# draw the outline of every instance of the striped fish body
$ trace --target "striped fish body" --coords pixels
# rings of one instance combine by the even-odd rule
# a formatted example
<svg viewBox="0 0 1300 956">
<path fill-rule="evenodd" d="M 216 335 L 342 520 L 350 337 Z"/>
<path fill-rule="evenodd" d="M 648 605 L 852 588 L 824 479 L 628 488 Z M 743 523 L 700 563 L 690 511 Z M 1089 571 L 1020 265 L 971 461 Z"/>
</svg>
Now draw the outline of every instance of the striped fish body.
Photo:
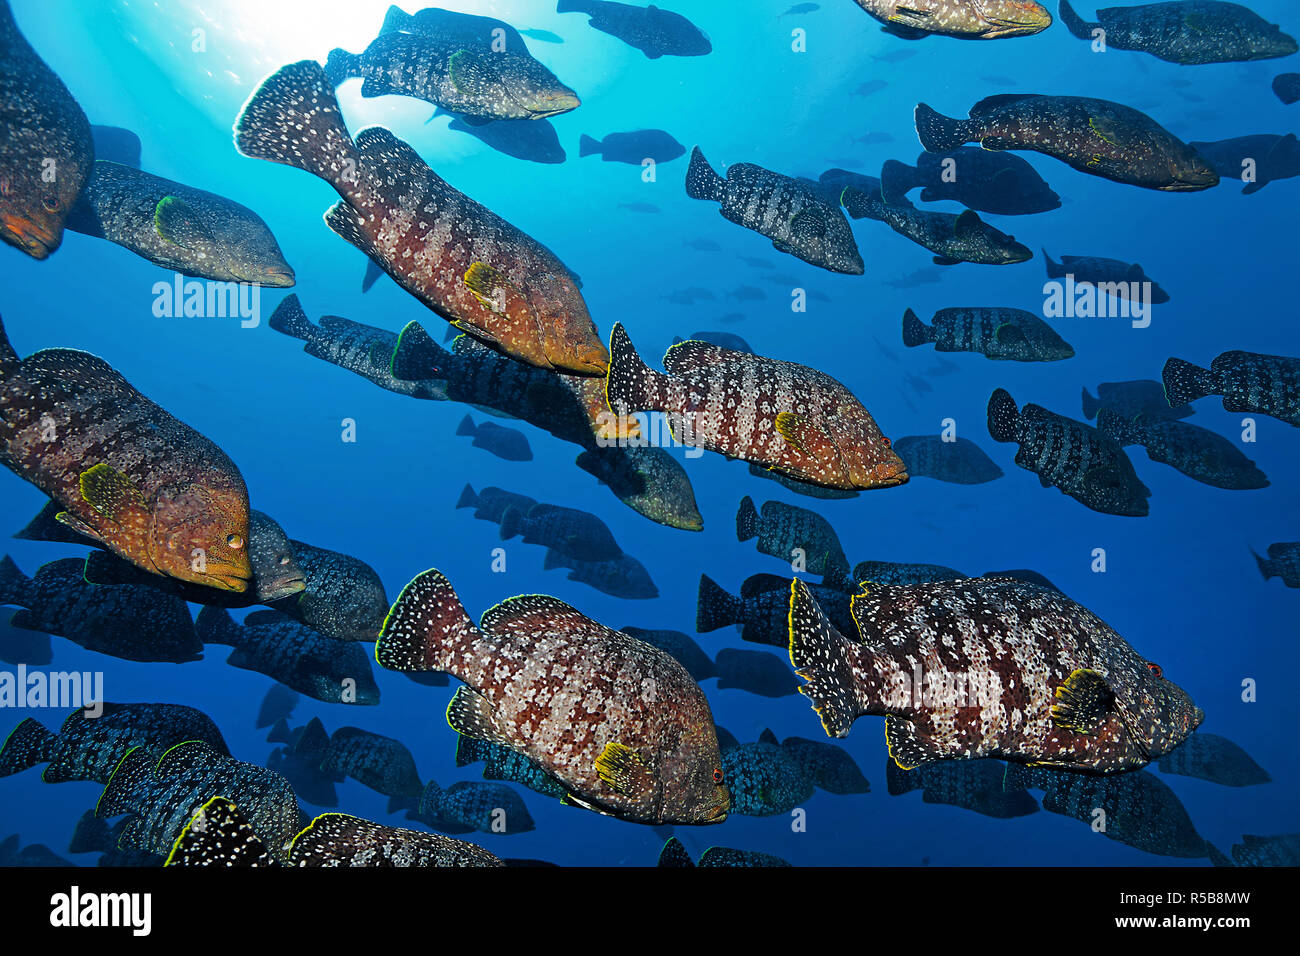
<svg viewBox="0 0 1300 956">
<path fill-rule="evenodd" d="M 508 355 L 530 364 L 588 375 L 604 374 L 608 358 L 572 275 L 547 248 L 444 181 L 423 162 L 411 147 L 381 127 L 369 127 L 352 141 L 319 64 L 305 61 L 285 67 L 265 81 L 246 105 L 237 124 L 237 143 L 243 154 L 299 167 L 331 183 L 343 199 L 326 213 L 327 226 L 361 250 L 422 303 L 460 329 Z"/>
<path fill-rule="evenodd" d="M 1239 351 L 1230 351 L 1218 356 L 1211 365 L 1211 372 L 1219 379 L 1224 409 L 1231 412 L 1256 412 L 1269 415 L 1300 428 L 1300 359 Z"/>
<path fill-rule="evenodd" d="M 594 622 L 566 604 L 540 594 L 513 598 L 485 612 L 478 628 L 469 619 L 445 576 L 429 570 L 412 581 L 394 604 L 375 652 L 380 665 L 394 670 L 442 670 L 465 682 L 448 708 L 448 723 L 463 735 L 499 744 L 527 757 L 567 786 L 570 802 L 640 823 L 711 823 L 725 818 L 729 804 L 711 712 L 703 693 L 681 664 L 659 649 Z"/>
<path fill-rule="evenodd" d="M 976 352 L 995 360 L 1034 361 L 1050 361 L 1071 358 L 1074 350 L 1039 316 L 1019 309 L 974 307 L 970 308 L 946 308 L 936 312 L 928 330 L 917 320 L 912 324 L 905 317 L 904 340 L 909 345 L 932 341 L 939 352 Z"/>
<path fill-rule="evenodd" d="M 737 536 L 742 541 L 757 536 L 757 548 L 762 553 L 793 563 L 802 557 L 805 571 L 814 574 L 841 577 L 848 575 L 849 564 L 837 535 L 828 521 L 820 515 L 807 509 L 777 501 L 765 501 L 759 511 L 755 511 L 752 500 L 747 497 L 742 502 L 737 517 Z"/>
<path fill-rule="evenodd" d="M 1109 434 L 1122 444 L 1135 442 L 1141 445 L 1152 460 L 1167 464 L 1193 479 L 1212 486 L 1232 490 L 1258 489 L 1268 486 L 1269 481 L 1262 471 L 1233 442 L 1210 430 L 1184 421 L 1140 418 L 1135 422 L 1122 422 L 1114 426 L 1114 413 L 1104 408 L 1098 415 L 1098 429 Z"/>
<path fill-rule="evenodd" d="M 320 763 L 320 769 L 327 773 L 336 772 L 350 777 L 371 789 L 391 797 L 418 797 L 423 790 L 418 774 L 414 757 L 405 745 L 394 739 L 352 727 L 341 727 L 333 733 Z"/>
<path fill-rule="evenodd" d="M 1096 616 L 1053 590 L 1009 579 L 968 579 L 911 586 L 872 585 L 853 599 L 852 612 L 858 626 L 856 640 L 845 638 L 833 627 L 799 580 L 791 584 L 790 657 L 828 734 L 843 737 L 859 714 L 885 715 L 889 753 L 904 770 L 932 760 L 992 757 L 1104 772 L 1134 769 L 1175 748 L 1204 718 L 1183 690 L 1169 681 Z"/>
<path fill-rule="evenodd" d="M 663 360 L 667 374 L 655 372 L 641 361 L 621 324 L 616 323 L 611 338 L 611 363 L 606 392 L 611 409 L 664 411 L 676 419 L 691 444 L 732 457 L 759 463 L 794 478 L 834 488 L 874 488 L 903 484 L 907 479 L 906 469 L 868 411 L 843 385 L 826 374 L 806 366 L 733 351 L 698 340 L 688 340 L 670 347 Z"/>
</svg>

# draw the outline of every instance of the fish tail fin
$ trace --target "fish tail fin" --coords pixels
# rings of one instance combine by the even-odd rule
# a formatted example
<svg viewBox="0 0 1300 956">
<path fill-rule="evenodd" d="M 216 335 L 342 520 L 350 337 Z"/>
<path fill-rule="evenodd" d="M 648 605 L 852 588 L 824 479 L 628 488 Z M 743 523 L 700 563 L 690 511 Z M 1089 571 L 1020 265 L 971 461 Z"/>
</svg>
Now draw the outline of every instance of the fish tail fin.
<svg viewBox="0 0 1300 956">
<path fill-rule="evenodd" d="M 610 409 L 622 412 L 648 410 L 663 410 L 669 377 L 650 368 L 640 357 L 621 323 L 616 321 L 611 332 L 609 349 L 610 358 L 606 381 L 606 400 Z"/>
<path fill-rule="evenodd" d="M 248 819 L 228 797 L 218 795 L 210 798 L 199 807 L 181 830 L 163 863 L 164 867 L 185 866 L 265 867 L 279 865 L 266 844 L 254 834 L 252 826 Z"/>
<path fill-rule="evenodd" d="M 456 503 L 455 508 L 458 509 L 477 506 L 479 498 L 470 484 L 466 483 Z"/>
<path fill-rule="evenodd" d="M 583 4 L 578 0 L 558 0 L 556 10 L 557 13 L 577 12 L 589 12 L 589 8 L 585 8 Z"/>
<path fill-rule="evenodd" d="M 1085 385 L 1082 389 L 1082 409 L 1083 413 L 1088 420 L 1092 420 L 1096 418 L 1100 409 L 1100 399 L 1091 395 Z"/>
<path fill-rule="evenodd" d="M 759 532 L 759 515 L 751 497 L 745 496 L 741 501 L 736 517 L 736 526 L 738 541 L 743 542 L 751 539 L 757 536 Z"/>
<path fill-rule="evenodd" d="M 987 411 L 988 425 L 991 437 L 1000 442 L 1014 442 L 1019 411 L 1015 401 L 1005 389 L 998 388 L 991 396 Z"/>
<path fill-rule="evenodd" d="M 455 432 L 456 436 L 467 436 L 472 437 L 476 435 L 477 429 L 471 416 L 467 414 L 458 425 Z"/>
<path fill-rule="evenodd" d="M 1268 560 L 1256 553 L 1252 550 L 1251 552 L 1264 579 L 1268 580 L 1277 575 L 1272 561 Z"/>
<path fill-rule="evenodd" d="M 914 116 L 917 133 L 921 143 L 926 151 L 934 153 L 945 153 L 957 148 L 970 140 L 969 125 L 967 121 L 953 119 L 942 115 L 926 104 L 922 103 L 916 107 Z"/>
<path fill-rule="evenodd" d="M 119 760 L 98 800 L 94 810 L 96 817 L 109 818 L 139 811 L 139 795 L 153 790 L 149 785 L 157 759 L 146 747 L 137 746 L 132 748 Z"/>
<path fill-rule="evenodd" d="M 201 609 L 195 621 L 196 634 L 204 644 L 218 644 L 235 647 L 242 643 L 241 626 L 235 622 L 226 609 L 206 604 Z"/>
<path fill-rule="evenodd" d="M 52 758 L 52 745 L 57 736 L 33 718 L 26 718 L 17 725 L 0 746 L 0 777 L 6 777 L 20 772 L 37 764 L 49 762 Z"/>
<path fill-rule="evenodd" d="M 116 843 L 113 832 L 106 822 L 94 815 L 93 811 L 86 811 L 77 822 L 68 848 L 69 852 L 74 854 L 95 852 L 104 853 L 112 851 Z"/>
<path fill-rule="evenodd" d="M 361 75 L 360 64 L 360 56 L 349 52 L 341 48 L 335 48 L 329 52 L 324 70 L 326 78 L 331 87 L 336 88 L 348 79 Z"/>
<path fill-rule="evenodd" d="M 525 515 L 518 507 L 510 506 L 505 509 L 499 524 L 499 535 L 501 540 L 508 540 L 523 533 L 523 523 Z"/>
<path fill-rule="evenodd" d="M 17 371 L 21 362 L 9 339 L 2 320 L 0 320 L 0 381 L 8 377 Z"/>
<path fill-rule="evenodd" d="M 743 599 L 729 593 L 706 575 L 701 574 L 698 594 L 696 631 L 702 633 L 709 632 L 740 621 L 743 613 Z"/>
<path fill-rule="evenodd" d="M 389 6 L 379 32 L 379 35 L 406 31 L 414 17 L 394 4 Z"/>
<path fill-rule="evenodd" d="M 268 320 L 269 325 L 274 330 L 303 341 L 311 341 L 318 330 L 311 322 L 302 308 L 297 294 L 288 294 L 277 306 Z"/>
<path fill-rule="evenodd" d="M 402 329 L 398 336 L 398 341 L 391 358 L 390 371 L 394 378 L 409 381 L 423 381 L 436 378 L 447 378 L 443 370 L 451 356 L 434 341 L 424 327 L 413 320 Z"/>
<path fill-rule="evenodd" d="M 586 134 L 581 134 L 579 146 L 579 158 L 602 153 L 602 146 L 601 142 Z"/>
<path fill-rule="evenodd" d="M 244 155 L 289 165 L 309 172 L 328 182 L 343 195 L 348 183 L 356 181 L 358 151 L 343 122 L 337 101 L 322 68 L 316 61 L 305 60 L 284 66 L 262 83 L 245 104 L 235 124 L 235 145 Z"/>
<path fill-rule="evenodd" d="M 1213 372 L 1177 358 L 1170 358 L 1163 369 L 1162 376 L 1166 398 L 1170 406 L 1174 408 L 1215 393 L 1218 386 L 1217 379 Z"/>
<path fill-rule="evenodd" d="M 852 667 L 849 660 L 850 644 L 835 628 L 826 616 L 805 584 L 798 579 L 792 579 L 788 621 L 789 655 L 796 674 L 806 682 L 799 690 L 809 698 L 828 736 L 844 738 L 861 710 L 856 691 Z"/>
<path fill-rule="evenodd" d="M 376 662 L 383 668 L 400 671 L 442 671 L 453 674 L 460 668 L 456 664 L 462 656 L 461 648 L 480 637 L 481 633 L 469 617 L 447 578 L 434 568 L 419 575 L 405 586 L 385 618 L 375 649 Z"/>
<path fill-rule="evenodd" d="M 9 555 L 5 555 L 0 561 L 0 604 L 22 607 L 28 607 L 32 602 L 32 580 L 23 573 Z"/>
<path fill-rule="evenodd" d="M 1101 27 L 1101 23 L 1091 23 L 1084 20 L 1072 7 L 1068 0 L 1060 0 L 1060 16 L 1067 29 L 1077 38 L 1087 40 L 1092 39 L 1092 31 Z"/>
<path fill-rule="evenodd" d="M 279 743 L 288 745 L 293 742 L 293 733 L 290 728 L 287 718 L 281 717 L 274 724 L 268 733 L 266 740 L 271 743 Z"/>
<path fill-rule="evenodd" d="M 904 346 L 909 347 L 917 347 L 929 342 L 934 341 L 932 328 L 927 326 L 923 322 L 912 309 L 908 308 L 904 314 L 902 331 Z"/>
<path fill-rule="evenodd" d="M 1044 247 L 1042 251 L 1046 266 L 1047 274 L 1049 278 L 1058 278 L 1064 276 L 1067 271 L 1063 262 L 1057 262 L 1052 260 Z"/>
<path fill-rule="evenodd" d="M 881 170 L 882 197 L 885 203 L 899 203 L 905 200 L 907 191 L 921 184 L 918 180 L 918 172 L 915 168 L 897 160 L 890 159 L 883 164 Z"/>
<path fill-rule="evenodd" d="M 695 199 L 721 201 L 725 180 L 715 172 L 703 155 L 697 145 L 692 151 L 685 182 L 686 193 L 689 197 Z"/>
<path fill-rule="evenodd" d="M 855 219 L 861 219 L 865 218 L 880 221 L 884 219 L 886 210 L 884 201 L 881 196 L 873 195 L 865 191 L 849 186 L 842 190 L 839 201 L 849 216 Z"/>
<path fill-rule="evenodd" d="M 366 264 L 361 286 L 361 290 L 362 294 L 368 292 L 379 278 L 384 274 L 382 269 L 372 260 L 368 258 Z"/>
</svg>

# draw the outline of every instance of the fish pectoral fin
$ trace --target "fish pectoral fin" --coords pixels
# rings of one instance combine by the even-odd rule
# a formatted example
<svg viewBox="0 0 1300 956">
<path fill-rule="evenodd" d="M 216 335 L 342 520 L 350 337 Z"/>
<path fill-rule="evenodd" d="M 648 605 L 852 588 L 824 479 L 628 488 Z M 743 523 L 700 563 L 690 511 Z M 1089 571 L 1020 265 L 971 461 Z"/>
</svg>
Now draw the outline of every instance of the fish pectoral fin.
<svg viewBox="0 0 1300 956">
<path fill-rule="evenodd" d="M 614 816 L 610 812 L 570 792 L 566 792 L 561 798 L 561 804 L 580 808 L 608 816 Z"/>
<path fill-rule="evenodd" d="M 103 537 L 96 531 L 78 518 L 68 512 L 58 512 L 55 517 L 57 521 L 85 536 L 92 538 L 97 541 L 104 541 Z"/>
<path fill-rule="evenodd" d="M 505 736 L 499 727 L 494 707 L 485 697 L 466 686 L 461 686 L 454 694 L 446 713 L 447 722 L 451 728 L 461 735 L 500 745 L 515 750 L 515 744 Z"/>
<path fill-rule="evenodd" d="M 501 76 L 489 63 L 486 58 L 471 50 L 461 49 L 454 53 L 448 60 L 448 77 L 457 92 L 473 95 L 495 84 L 499 85 L 503 83 Z M 481 121 L 471 125 L 481 125 Z"/>
<path fill-rule="evenodd" d="M 821 211 L 813 207 L 809 207 L 802 210 L 791 218 L 788 227 L 790 235 L 805 238 L 813 238 L 823 235 L 826 230 L 826 218 Z"/>
<path fill-rule="evenodd" d="M 954 236 L 958 238 L 966 238 L 978 233 L 984 224 L 982 220 L 974 210 L 968 209 L 956 217 L 954 224 Z"/>
<path fill-rule="evenodd" d="M 126 475 L 107 464 L 101 462 L 82 472 L 79 477 L 79 491 L 84 500 L 115 524 L 122 525 L 130 512 L 148 513 L 148 506 L 142 494 L 137 487 Z"/>
<path fill-rule="evenodd" d="M 888 18 L 889 23 L 917 29 L 922 29 L 933 20 L 931 13 L 912 5 L 900 5 Z"/>
<path fill-rule="evenodd" d="M 817 428 L 812 422 L 796 413 L 791 411 L 786 411 L 777 415 L 775 422 L 775 427 L 777 431 L 786 442 L 801 453 L 808 454 L 808 448 L 815 436 Z"/>
<path fill-rule="evenodd" d="M 958 265 L 963 261 L 961 260 L 947 256 L 935 255 L 932 260 L 935 265 L 948 266 Z"/>
<path fill-rule="evenodd" d="M 645 793 L 653 788 L 653 775 L 637 751 L 617 741 L 610 741 L 596 759 L 594 765 L 600 779 L 618 793 L 633 796 Z"/>
<path fill-rule="evenodd" d="M 192 248 L 204 242 L 213 243 L 214 239 L 210 231 L 204 224 L 198 210 L 192 205 L 173 195 L 169 195 L 162 198 L 155 207 L 154 216 L 155 230 L 162 239 L 177 246 Z"/>
<path fill-rule="evenodd" d="M 1055 691 L 1055 701 L 1051 708 L 1051 719 L 1055 725 L 1064 729 L 1091 736 L 1100 733 L 1107 721 L 1114 712 L 1115 696 L 1104 677 L 1093 669 L 1075 669 Z"/>
<path fill-rule="evenodd" d="M 1011 347 L 1027 345 L 1028 341 L 1023 330 L 1011 323 L 1002 323 L 995 331 L 995 337 L 1000 345 Z"/>
<path fill-rule="evenodd" d="M 501 271 L 481 261 L 475 261 L 466 271 L 463 278 L 466 287 L 485 308 L 502 315 L 506 315 L 511 299 L 522 298 L 522 293 Z"/>
</svg>

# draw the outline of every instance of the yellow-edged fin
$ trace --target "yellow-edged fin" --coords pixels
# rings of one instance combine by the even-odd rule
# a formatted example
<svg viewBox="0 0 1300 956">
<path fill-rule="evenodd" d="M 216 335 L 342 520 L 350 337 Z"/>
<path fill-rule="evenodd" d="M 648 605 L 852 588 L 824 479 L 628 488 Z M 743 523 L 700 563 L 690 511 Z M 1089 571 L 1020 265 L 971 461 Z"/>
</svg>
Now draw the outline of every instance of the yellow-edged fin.
<svg viewBox="0 0 1300 956">
<path fill-rule="evenodd" d="M 775 428 L 785 441 L 800 452 L 806 453 L 806 449 L 799 438 L 806 423 L 794 412 L 786 411 L 778 414 L 775 421 Z"/>
<path fill-rule="evenodd" d="M 519 292 L 506 276 L 495 268 L 481 261 L 475 261 L 466 271 L 463 278 L 466 286 L 484 307 L 499 313 L 505 313 L 505 299 L 508 292 Z M 452 323 L 463 329 L 458 323 Z"/>
<path fill-rule="evenodd" d="M 635 750 L 617 741 L 610 741 L 596 759 L 594 765 L 600 779 L 617 792 L 626 795 L 633 795 L 644 791 L 650 775 L 641 757 Z"/>
<path fill-rule="evenodd" d="M 1110 134 L 1105 127 L 1111 126 L 1104 120 L 1100 120 L 1096 117 L 1089 117 L 1089 127 L 1103 140 L 1111 145 L 1118 145 L 1118 141 Z"/>
<path fill-rule="evenodd" d="M 147 503 L 136 485 L 124 474 L 105 463 L 98 463 L 79 475 L 79 490 L 82 498 L 99 512 L 119 525 L 127 511 L 137 509 L 147 510 Z"/>
<path fill-rule="evenodd" d="M 1091 736 L 1100 733 L 1110 716 L 1114 711 L 1115 697 L 1106 680 L 1099 672 L 1089 669 L 1075 669 L 1056 690 L 1050 714 L 1053 723 L 1063 729 Z"/>
</svg>

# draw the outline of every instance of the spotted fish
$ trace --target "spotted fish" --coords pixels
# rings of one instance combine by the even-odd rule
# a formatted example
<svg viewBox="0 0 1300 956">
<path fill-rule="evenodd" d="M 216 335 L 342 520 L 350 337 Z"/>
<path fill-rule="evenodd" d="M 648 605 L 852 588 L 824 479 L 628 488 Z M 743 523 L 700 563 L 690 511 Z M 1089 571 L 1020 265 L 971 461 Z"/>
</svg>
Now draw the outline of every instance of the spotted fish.
<svg viewBox="0 0 1300 956">
<path fill-rule="evenodd" d="M 1287 56 L 1297 52 L 1296 40 L 1246 7 L 1239 4 L 1209 0 L 1177 0 L 1134 6 L 1118 6 L 1098 9 L 1096 22 L 1087 22 L 1075 11 L 1069 0 L 1061 0 L 1060 12 L 1063 23 L 1075 37 L 1093 42 L 1098 30 L 1104 31 L 1106 46 L 1118 49 L 1146 52 L 1162 60 L 1185 65 L 1249 61 Z"/>
<path fill-rule="evenodd" d="M 1207 370 L 1177 358 L 1170 358 L 1164 367 L 1163 380 L 1168 403 L 1175 407 L 1212 395 L 1222 396 L 1224 410 L 1231 412 L 1250 412 L 1268 415 L 1300 428 L 1300 358 L 1268 355 L 1241 351 L 1228 351 L 1216 357 Z"/>
<path fill-rule="evenodd" d="M 540 367 L 596 376 L 606 372 L 608 358 L 578 288 L 564 265 L 545 247 L 438 177 L 409 146 L 381 127 L 368 127 L 354 142 L 343 123 L 338 104 L 318 63 L 304 61 L 283 67 L 261 85 L 246 104 L 236 124 L 236 143 L 243 154 L 304 169 L 334 186 L 342 198 L 325 216 L 330 228 L 367 254 L 413 296 L 457 327 L 507 355 Z"/>
<path fill-rule="evenodd" d="M 1148 419 L 1144 414 L 1130 420 L 1109 409 L 1102 409 L 1097 416 L 1097 429 L 1113 438 L 1122 446 L 1137 444 L 1145 448 L 1151 460 L 1166 463 L 1194 480 L 1216 487 L 1233 490 L 1261 489 L 1269 486 L 1268 477 L 1232 441 L 1210 430 L 1187 422 L 1163 419 Z"/>
<path fill-rule="evenodd" d="M 1076 281 L 1095 284 L 1103 292 L 1122 299 L 1131 298 L 1136 285 L 1140 294 L 1149 298 L 1150 304 L 1163 304 L 1170 301 L 1170 296 L 1162 287 L 1147 276 L 1142 266 L 1107 257 L 1062 255 L 1059 262 L 1053 261 L 1044 248 L 1043 253 L 1048 278 L 1060 278 L 1070 276 Z"/>
<path fill-rule="evenodd" d="M 258 867 L 284 865 L 295 867 L 430 867 L 501 866 L 502 862 L 489 852 L 474 845 L 435 834 L 390 827 L 345 814 L 333 813 L 322 814 L 291 838 L 283 853 L 277 851 L 240 808 L 248 805 L 219 795 L 203 803 L 174 841 L 164 866 Z"/>
<path fill-rule="evenodd" d="M 352 778 L 372 790 L 391 797 L 418 797 L 423 789 L 414 758 L 409 749 L 398 740 L 354 727 L 341 727 L 334 731 L 321 755 L 320 766 L 325 773 L 337 773 Z"/>
<path fill-rule="evenodd" d="M 1046 29 L 1053 22 L 1050 13 L 1036 0 L 854 0 L 862 9 L 884 24 L 884 30 L 907 39 L 918 39 L 932 34 L 967 39 L 996 39 L 1033 35 Z"/>
<path fill-rule="evenodd" d="M 988 150 L 1026 149 L 1049 155 L 1082 172 L 1123 183 L 1163 191 L 1194 191 L 1214 187 L 1220 176 L 1204 158 L 1148 116 L 1132 108 L 1109 101 L 1083 97 L 1028 94 L 1004 94 L 985 98 L 972 107 L 969 120 L 954 120 L 941 115 L 924 103 L 917 106 L 915 118 L 918 135 L 926 151 L 943 153 L 973 140 Z"/>
<path fill-rule="evenodd" d="M 459 781 L 444 789 L 431 780 L 420 795 L 417 808 L 407 819 L 417 819 L 442 832 L 454 834 L 474 832 L 516 834 L 535 830 L 535 823 L 522 798 L 511 788 L 502 784 L 473 781 Z"/>
<path fill-rule="evenodd" d="M 909 476 L 926 477 L 955 484 L 981 484 L 1003 477 L 1003 472 L 975 442 L 962 437 L 956 437 L 951 442 L 936 435 L 905 436 L 894 441 L 894 451 L 904 460 Z"/>
<path fill-rule="evenodd" d="M 1055 413 L 1035 404 L 1027 404 L 1020 410 L 1006 390 L 997 389 L 991 397 L 988 409 L 988 423 L 991 436 L 997 441 L 1019 444 L 1014 462 L 1037 475 L 1043 487 L 1054 486 L 1096 512 L 1139 518 L 1148 515 L 1150 491 L 1138 478 L 1129 457 L 1117 441 L 1096 428 Z"/>
<path fill-rule="evenodd" d="M 1005 764 L 1001 761 L 986 759 L 941 762 L 922 765 L 905 771 L 893 759 L 886 759 L 887 790 L 892 797 L 920 789 L 924 803 L 951 805 L 997 819 L 1017 818 L 1038 812 L 1038 802 L 1023 788 L 1004 790 Z"/>
<path fill-rule="evenodd" d="M 765 573 L 751 576 L 744 581 L 739 596 L 729 593 L 706 575 L 701 575 L 697 603 L 696 630 L 702 633 L 710 632 L 729 625 L 740 625 L 742 640 L 784 648 L 788 647 L 789 584 L 787 578 Z M 850 594 L 833 587 L 809 585 L 821 606 L 838 628 L 847 632 L 854 627 L 849 610 Z"/>
<path fill-rule="evenodd" d="M 160 754 L 174 744 L 190 740 L 201 740 L 219 754 L 228 754 L 227 744 L 212 720 L 200 711 L 184 705 L 139 703 L 123 704 L 103 702 L 100 716 L 90 717 L 81 709 L 72 711 L 55 734 L 31 717 L 21 721 L 0 746 L 0 776 L 7 776 L 41 763 L 46 764 L 41 776 L 42 782 L 89 781 L 106 784 L 121 759 L 133 748 L 143 747 Z"/>
<path fill-rule="evenodd" d="M 565 603 L 543 595 L 516 596 L 488 610 L 475 628 L 445 577 L 431 569 L 409 583 L 392 608 L 376 648 L 376 659 L 386 668 L 405 671 L 442 670 L 466 682 L 448 707 L 448 723 L 460 733 L 506 746 L 534 760 L 567 786 L 569 802 L 640 823 L 713 823 L 725 819 L 729 804 L 711 712 L 703 694 L 680 663 L 656 648 L 593 622 Z"/>
<path fill-rule="evenodd" d="M 756 538 L 759 552 L 793 563 L 801 563 L 807 572 L 839 579 L 848 575 L 849 564 L 835 530 L 824 517 L 810 510 L 778 501 L 766 501 L 759 510 L 748 495 L 741 500 L 736 517 L 737 539 L 742 542 Z"/>
<path fill-rule="evenodd" d="M 1278 576 L 1288 588 L 1300 588 L 1300 542 L 1279 542 L 1268 545 L 1267 559 L 1254 554 L 1259 569 L 1265 580 Z"/>
<path fill-rule="evenodd" d="M 0 0 L 0 239 L 38 260 L 46 258 L 61 245 L 65 221 L 88 177 L 95 157 L 90 123 L 67 88 L 27 42 L 15 23 L 8 0 Z"/>
<path fill-rule="evenodd" d="M 982 220 L 977 212 L 968 209 L 959 214 L 921 210 L 900 196 L 887 203 L 879 194 L 874 195 L 849 187 L 843 191 L 842 200 L 845 209 L 853 219 L 870 219 L 886 223 L 897 233 L 933 252 L 935 265 L 950 266 L 965 262 L 992 265 L 1017 264 L 1029 260 L 1033 254 L 1026 246 Z"/>
<path fill-rule="evenodd" d="M 1176 748 L 1205 717 L 1184 690 L 1164 678 L 1159 666 L 1143 658 L 1103 621 L 1059 593 L 1019 581 L 983 578 L 910 586 L 872 585 L 851 604 L 859 632 L 851 641 L 834 628 L 801 581 L 791 582 L 790 658 L 828 735 L 847 736 L 853 721 L 863 714 L 884 715 L 889 754 L 904 770 L 937 760 L 991 757 L 1048 766 L 1111 773 L 1138 768 Z"/>
<path fill-rule="evenodd" d="M 218 195 L 147 173 L 130 166 L 100 159 L 94 163 L 88 180 L 65 225 L 68 229 L 113 242 L 164 269 L 190 276 L 221 282 L 251 283 L 278 288 L 294 286 L 295 276 L 266 223 L 251 209 Z"/>
<path fill-rule="evenodd" d="M 329 638 L 340 641 L 372 642 L 377 638 L 389 603 L 382 581 L 372 567 L 359 558 L 291 539 L 293 553 L 303 572 L 305 584 L 301 591 L 274 602 L 275 608 Z"/>
<path fill-rule="evenodd" d="M 243 593 L 249 586 L 252 570 L 248 556 L 249 504 L 244 480 L 235 465 L 216 445 L 143 396 L 102 359 L 84 352 L 60 348 L 42 350 L 20 361 L 0 326 L 0 461 L 64 507 L 58 519 L 145 570 L 186 581 Z"/>
<path fill-rule="evenodd" d="M 689 198 L 718 202 L 723 217 L 770 239 L 777 250 L 797 257 L 813 265 L 838 273 L 860 275 L 864 273 L 864 264 L 843 211 L 796 180 L 749 163 L 730 165 L 725 179 L 712 169 L 699 148 L 694 147 L 686 177 L 686 191 Z"/>
<path fill-rule="evenodd" d="M 929 327 L 909 307 L 903 318 L 903 342 L 908 347 L 916 347 L 933 342 L 938 352 L 976 352 L 994 360 L 1009 360 L 1025 362 L 1058 361 L 1072 358 L 1076 352 L 1041 317 L 1023 310 L 999 307 L 977 307 L 973 308 L 946 308 L 936 312 Z"/>
<path fill-rule="evenodd" d="M 611 409 L 664 411 L 684 427 L 691 444 L 732 457 L 759 463 L 794 478 L 833 488 L 880 488 L 906 483 L 906 469 L 866 408 L 838 380 L 807 366 L 736 352 L 692 339 L 671 347 L 663 358 L 667 374 L 654 371 L 640 359 L 620 322 L 615 324 L 611 337 L 611 361 L 606 390 Z"/>
<path fill-rule="evenodd" d="M 667 55 L 676 56 L 698 56 L 710 54 L 712 48 L 709 39 L 696 25 L 680 14 L 653 5 L 641 6 L 605 0 L 558 0 L 556 13 L 574 12 L 588 15 L 590 27 L 615 37 L 645 54 L 651 60 Z"/>
<path fill-rule="evenodd" d="M 698 863 L 693 862 L 684 845 L 675 837 L 670 837 L 662 847 L 657 867 L 728 867 L 751 868 L 788 867 L 792 865 L 781 858 L 766 853 L 713 846 L 708 848 L 700 855 Z"/>
<path fill-rule="evenodd" d="M 815 788 L 803 764 L 783 749 L 771 731 L 765 729 L 757 741 L 726 748 L 722 752 L 722 760 L 731 793 L 732 813 L 742 816 L 768 816 L 787 813 L 813 796 Z"/>
</svg>

